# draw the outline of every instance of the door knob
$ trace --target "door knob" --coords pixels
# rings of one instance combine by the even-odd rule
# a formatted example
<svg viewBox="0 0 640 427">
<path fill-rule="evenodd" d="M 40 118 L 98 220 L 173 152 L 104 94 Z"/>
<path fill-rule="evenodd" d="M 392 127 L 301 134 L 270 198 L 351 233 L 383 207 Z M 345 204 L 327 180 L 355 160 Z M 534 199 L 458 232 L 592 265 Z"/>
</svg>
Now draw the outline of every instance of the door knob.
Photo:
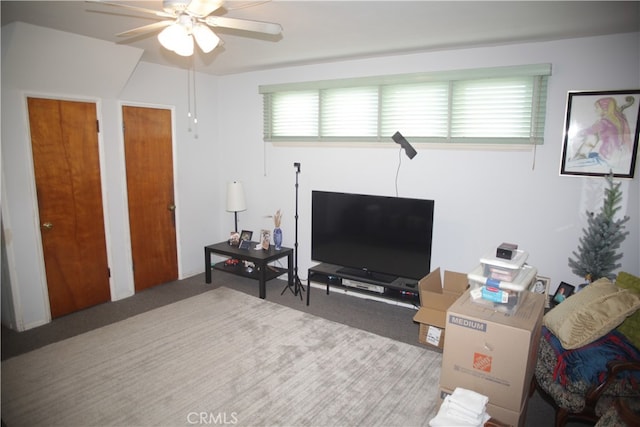
<svg viewBox="0 0 640 427">
<path fill-rule="evenodd" d="M 42 228 L 44 228 L 48 230 L 51 230 L 53 228 L 53 224 L 49 222 L 47 222 L 42 224 Z"/>
<path fill-rule="evenodd" d="M 175 211 L 176 207 L 175 205 L 169 205 L 168 208 L 168 210 L 173 211 Z"/>
</svg>

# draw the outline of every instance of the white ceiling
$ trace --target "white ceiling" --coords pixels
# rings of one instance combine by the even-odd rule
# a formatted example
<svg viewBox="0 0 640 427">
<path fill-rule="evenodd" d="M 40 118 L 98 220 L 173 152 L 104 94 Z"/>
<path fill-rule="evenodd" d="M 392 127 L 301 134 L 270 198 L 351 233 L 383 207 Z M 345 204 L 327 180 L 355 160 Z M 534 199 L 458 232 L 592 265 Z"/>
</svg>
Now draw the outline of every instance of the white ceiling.
<svg viewBox="0 0 640 427">
<path fill-rule="evenodd" d="M 214 13 L 225 16 L 280 23 L 284 29 L 282 35 L 274 38 L 235 30 L 215 29 L 225 44 L 206 56 L 196 48 L 195 64 L 197 71 L 220 75 L 299 64 L 319 63 L 346 59 L 477 46 L 486 46 L 640 31 L 640 1 L 496 1 L 349 1 L 227 0 L 224 8 Z M 116 7 L 81 1 L 3 1 L 1 5 L 2 24 L 18 21 L 133 46 L 144 49 L 143 61 L 185 68 L 189 68 L 192 62 L 162 48 L 156 38 L 157 32 L 130 39 L 116 38 L 117 33 L 154 22 L 157 18 Z M 151 9 L 162 10 L 162 0 L 121 2 Z"/>
</svg>

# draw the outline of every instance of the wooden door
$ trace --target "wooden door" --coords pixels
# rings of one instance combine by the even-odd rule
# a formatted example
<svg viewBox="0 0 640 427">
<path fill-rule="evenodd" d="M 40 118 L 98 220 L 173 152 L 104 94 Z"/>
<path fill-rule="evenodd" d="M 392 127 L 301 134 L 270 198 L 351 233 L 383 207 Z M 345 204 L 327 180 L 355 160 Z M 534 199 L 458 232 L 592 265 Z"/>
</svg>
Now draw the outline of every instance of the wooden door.
<svg viewBox="0 0 640 427">
<path fill-rule="evenodd" d="M 28 98 L 29 121 L 43 250 L 51 313 L 53 318 L 110 300 L 109 274 L 107 256 L 101 187 L 98 142 L 98 124 L 95 104 L 91 103 L 32 98 Z"/>
<path fill-rule="evenodd" d="M 173 175 L 171 110 L 125 106 L 123 111 L 125 152 L 129 214 L 135 289 L 139 291 L 160 284 L 178 279 Z"/>
</svg>

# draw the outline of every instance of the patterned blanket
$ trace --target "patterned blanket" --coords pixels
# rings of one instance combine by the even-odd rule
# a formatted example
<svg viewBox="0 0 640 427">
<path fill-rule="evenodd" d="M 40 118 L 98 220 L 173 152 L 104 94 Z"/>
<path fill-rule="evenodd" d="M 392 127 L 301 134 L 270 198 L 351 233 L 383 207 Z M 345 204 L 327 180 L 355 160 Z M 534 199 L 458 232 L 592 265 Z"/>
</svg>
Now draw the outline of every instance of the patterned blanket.
<svg viewBox="0 0 640 427">
<path fill-rule="evenodd" d="M 574 382 L 583 380 L 590 384 L 598 383 L 604 380 L 607 370 L 607 362 L 614 360 L 621 360 L 625 361 L 640 360 L 640 352 L 623 334 L 614 330 L 594 342 L 577 349 L 568 350 L 563 348 L 558 339 L 543 325 L 542 336 L 551 346 L 557 356 L 557 362 L 554 372 L 554 380 L 566 387 L 567 381 Z M 628 378 L 635 389 L 640 383 L 640 372 L 636 371 L 632 372 L 623 372 L 624 378 Z"/>
</svg>

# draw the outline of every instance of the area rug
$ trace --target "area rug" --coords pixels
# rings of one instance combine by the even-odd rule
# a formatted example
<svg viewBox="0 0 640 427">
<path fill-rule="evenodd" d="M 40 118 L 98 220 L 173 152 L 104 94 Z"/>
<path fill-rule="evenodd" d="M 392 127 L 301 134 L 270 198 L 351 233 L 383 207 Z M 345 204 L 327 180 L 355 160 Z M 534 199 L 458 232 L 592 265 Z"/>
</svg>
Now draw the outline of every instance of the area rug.
<svg viewBox="0 0 640 427">
<path fill-rule="evenodd" d="M 196 425 L 283 426 L 425 426 L 437 412 L 441 355 L 428 349 L 410 345 L 337 323 L 226 288 L 217 289 L 183 300 L 39 349 L 2 362 L 2 418 L 8 427 L 29 426 L 173 426 Z"/>
</svg>

